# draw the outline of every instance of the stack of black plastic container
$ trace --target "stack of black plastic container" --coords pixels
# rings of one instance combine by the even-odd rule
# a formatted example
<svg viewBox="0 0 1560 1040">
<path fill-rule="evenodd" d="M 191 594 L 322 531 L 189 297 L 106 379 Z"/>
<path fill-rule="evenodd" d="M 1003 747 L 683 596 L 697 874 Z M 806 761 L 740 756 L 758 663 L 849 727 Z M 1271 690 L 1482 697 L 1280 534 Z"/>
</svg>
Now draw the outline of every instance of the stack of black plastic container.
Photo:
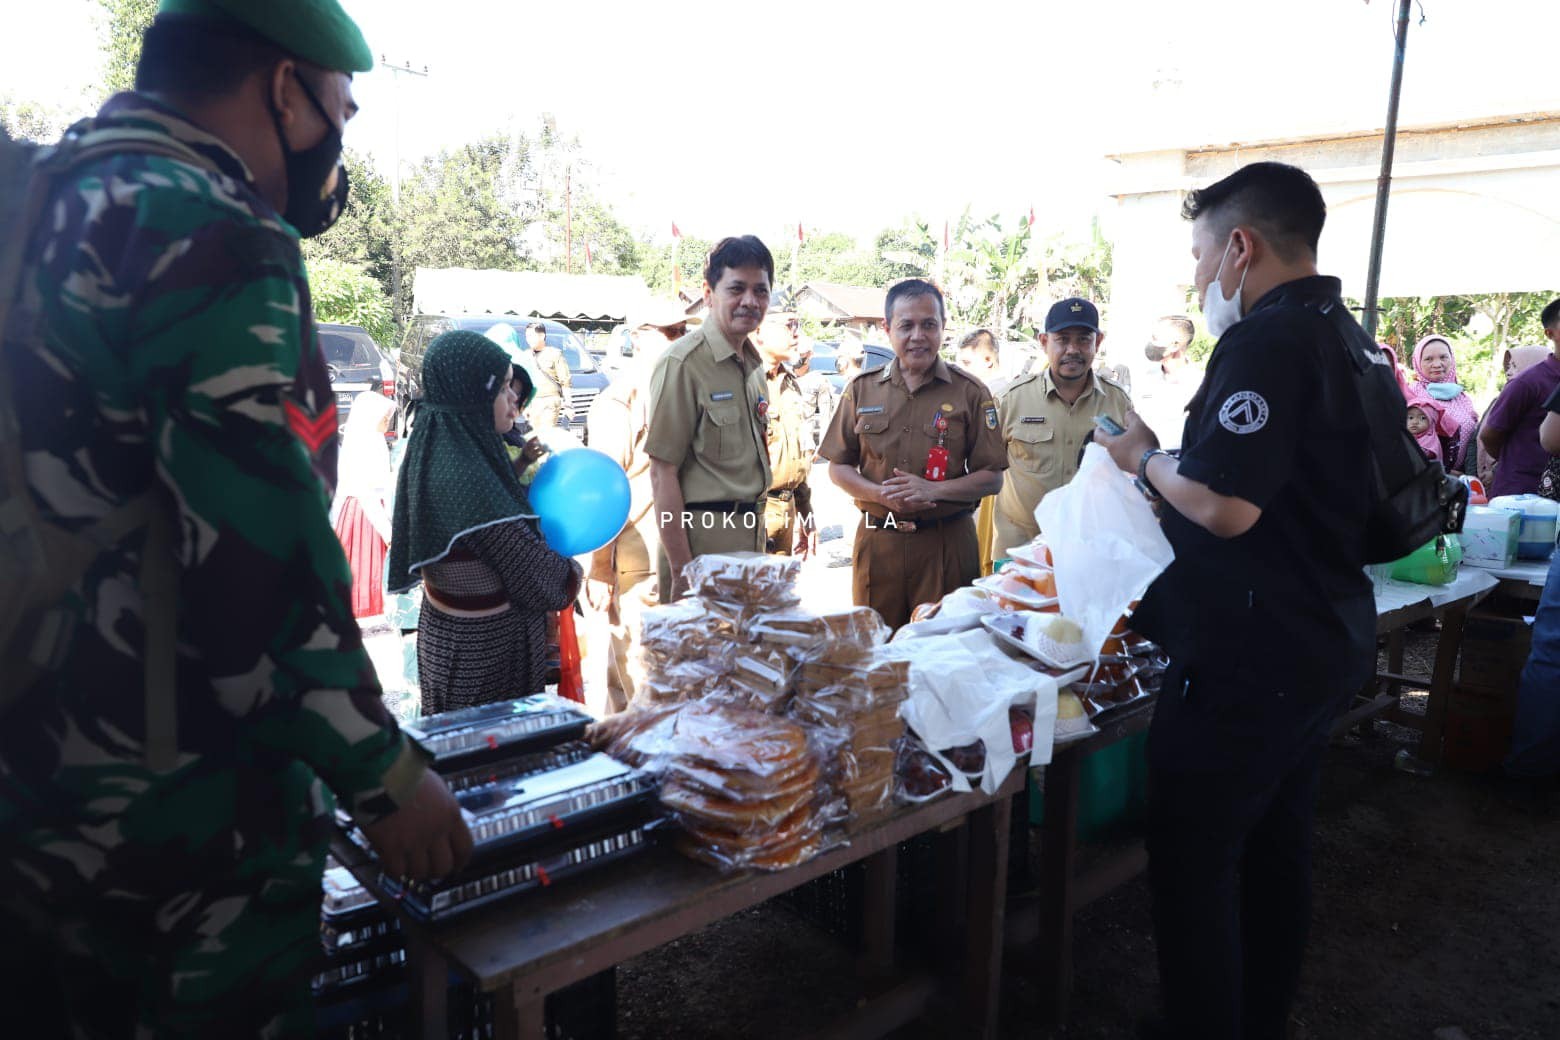
<svg viewBox="0 0 1560 1040">
<path fill-rule="evenodd" d="M 645 826 L 654 818 L 654 782 L 649 775 L 589 749 L 580 739 L 591 718 L 570 703 L 546 694 L 425 717 L 407 731 L 427 752 L 461 805 L 475 842 L 471 861 L 461 872 L 435 882 L 409 883 L 380 874 L 375 885 L 414 921 L 435 924 L 453 920 L 628 856 L 646 847 Z M 344 868 L 333 863 L 325 875 L 321 933 L 325 961 L 314 981 L 321 1036 L 352 1038 L 409 1036 L 404 942 L 397 918 Z M 611 1030 L 611 977 L 582 985 L 596 991 L 570 1000 L 567 989 L 549 1001 L 549 1018 L 576 1020 L 576 1028 L 550 1028 L 553 1035 L 581 1037 Z M 452 978 L 450 1035 L 475 1039 L 491 1035 L 491 1002 Z M 365 838 L 343 820 L 347 854 L 356 860 L 373 859 Z"/>
</svg>

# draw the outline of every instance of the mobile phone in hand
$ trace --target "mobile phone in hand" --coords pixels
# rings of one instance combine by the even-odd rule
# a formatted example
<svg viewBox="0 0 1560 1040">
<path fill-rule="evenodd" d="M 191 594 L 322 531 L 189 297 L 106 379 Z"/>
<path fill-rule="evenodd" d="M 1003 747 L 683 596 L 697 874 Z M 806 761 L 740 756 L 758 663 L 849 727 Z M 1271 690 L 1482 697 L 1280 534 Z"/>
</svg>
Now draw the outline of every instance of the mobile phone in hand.
<svg viewBox="0 0 1560 1040">
<path fill-rule="evenodd" d="M 1093 422 L 1099 429 L 1112 436 L 1120 436 L 1126 431 L 1122 426 L 1107 415 L 1102 414 L 1098 414 L 1093 417 Z"/>
</svg>

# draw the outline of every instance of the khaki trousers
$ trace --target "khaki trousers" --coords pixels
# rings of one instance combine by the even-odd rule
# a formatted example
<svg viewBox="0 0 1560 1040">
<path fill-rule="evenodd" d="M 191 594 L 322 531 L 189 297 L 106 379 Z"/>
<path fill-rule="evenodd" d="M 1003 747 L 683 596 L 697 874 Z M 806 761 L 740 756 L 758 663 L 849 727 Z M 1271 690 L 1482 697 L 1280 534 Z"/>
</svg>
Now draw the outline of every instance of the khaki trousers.
<svg viewBox="0 0 1560 1040">
<path fill-rule="evenodd" d="M 913 531 L 868 527 L 865 518 L 858 527 L 853 548 L 853 603 L 873 607 L 895 631 L 909 622 L 912 611 L 919 604 L 939 601 L 943 596 L 974 581 L 981 574 L 976 527 L 973 517 L 967 516 L 932 527 L 919 527 Z"/>
<path fill-rule="evenodd" d="M 714 553 L 747 552 L 764 553 L 766 525 L 765 512 L 761 501 L 754 512 L 723 513 L 704 509 L 687 510 L 683 517 L 671 517 L 667 525 L 682 524 L 686 532 L 692 558 Z M 662 545 L 658 543 L 657 552 L 658 589 L 661 604 L 670 603 L 673 579 L 670 562 Z"/>
</svg>

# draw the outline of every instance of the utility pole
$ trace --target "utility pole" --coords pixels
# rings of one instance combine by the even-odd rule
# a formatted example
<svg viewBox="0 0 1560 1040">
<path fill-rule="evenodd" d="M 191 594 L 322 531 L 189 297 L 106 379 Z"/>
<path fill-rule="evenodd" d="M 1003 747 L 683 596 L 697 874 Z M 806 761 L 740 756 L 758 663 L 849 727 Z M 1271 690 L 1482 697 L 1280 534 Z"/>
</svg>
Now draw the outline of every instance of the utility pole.
<svg viewBox="0 0 1560 1040">
<path fill-rule="evenodd" d="M 566 273 L 572 273 L 572 164 L 566 166 L 565 179 L 565 200 L 566 220 L 565 224 L 566 246 Z"/>
<path fill-rule="evenodd" d="M 404 74 L 426 79 L 430 73 L 425 64 L 420 71 L 412 67 L 410 61 L 403 65 L 398 65 L 388 62 L 385 56 L 381 54 L 380 65 L 392 73 L 393 91 L 392 97 L 393 119 L 393 153 L 392 202 L 398 206 L 401 171 L 400 145 L 399 90 L 400 75 Z"/>
<path fill-rule="evenodd" d="M 402 266 L 400 242 L 400 182 L 401 176 L 399 83 L 401 74 L 427 78 L 430 72 L 425 64 L 420 71 L 412 67 L 409 61 L 403 65 L 391 64 L 382 53 L 380 61 L 381 66 L 392 73 L 393 87 L 392 99 L 393 119 L 392 221 L 392 314 L 399 322 L 402 316 Z"/>
<path fill-rule="evenodd" d="M 1367 274 L 1363 317 L 1365 331 L 1375 340 L 1378 323 L 1378 292 L 1384 248 L 1385 227 L 1391 181 L 1408 25 L 1412 0 L 1400 0 L 1396 25 L 1394 59 L 1384 137 L 1381 165 L 1375 202 L 1371 246 Z"/>
</svg>

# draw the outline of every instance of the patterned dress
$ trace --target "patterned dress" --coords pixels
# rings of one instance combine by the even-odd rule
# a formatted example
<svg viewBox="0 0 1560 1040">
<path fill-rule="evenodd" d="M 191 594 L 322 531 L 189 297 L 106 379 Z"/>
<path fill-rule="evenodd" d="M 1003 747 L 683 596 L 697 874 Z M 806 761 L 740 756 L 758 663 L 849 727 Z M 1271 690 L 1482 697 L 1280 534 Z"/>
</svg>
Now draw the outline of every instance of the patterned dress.
<svg viewBox="0 0 1560 1040">
<path fill-rule="evenodd" d="M 449 556 L 423 569 L 425 596 L 419 623 L 417 649 L 423 714 L 432 714 L 542 691 L 547 668 L 547 613 L 571 607 L 579 586 L 579 565 L 549 549 L 526 520 L 515 520 L 476 529 L 461 536 Z M 475 618 L 441 611 L 435 601 L 474 610 L 508 604 L 509 610 Z"/>
</svg>

